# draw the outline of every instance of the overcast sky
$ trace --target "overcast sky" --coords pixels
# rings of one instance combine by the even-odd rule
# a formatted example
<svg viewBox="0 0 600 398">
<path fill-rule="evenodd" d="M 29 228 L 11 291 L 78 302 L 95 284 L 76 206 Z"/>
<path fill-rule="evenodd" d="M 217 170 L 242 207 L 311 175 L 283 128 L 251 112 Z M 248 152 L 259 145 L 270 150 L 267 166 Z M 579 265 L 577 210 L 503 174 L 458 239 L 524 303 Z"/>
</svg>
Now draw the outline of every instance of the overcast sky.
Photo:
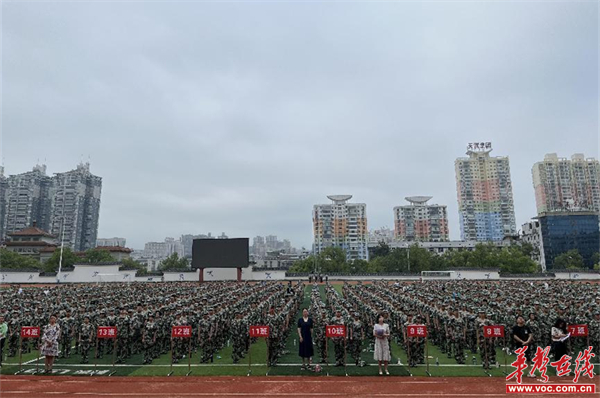
<svg viewBox="0 0 600 398">
<path fill-rule="evenodd" d="M 90 159 L 92 172 L 103 178 L 99 237 L 125 237 L 129 247 L 142 248 L 144 243 L 188 233 L 225 232 L 232 237 L 274 234 L 291 240 L 293 245 L 310 247 L 312 240 L 312 204 L 327 203 L 327 194 L 353 194 L 353 201 L 367 204 L 369 229 L 393 225 L 392 207 L 405 203 L 404 196 L 431 195 L 434 203 L 448 205 L 451 239 L 460 239 L 454 161 L 465 154 L 467 142 L 492 141 L 494 155 L 509 156 L 518 228 L 536 213 L 530 168 L 548 152 L 567 157 L 578 152 L 598 158 L 598 2 L 477 2 L 311 3 L 91 2 L 2 2 L 2 133 L 0 146 L 7 175 L 29 171 L 38 160 L 47 164 L 49 174 L 73 169 L 80 161 Z"/>
</svg>

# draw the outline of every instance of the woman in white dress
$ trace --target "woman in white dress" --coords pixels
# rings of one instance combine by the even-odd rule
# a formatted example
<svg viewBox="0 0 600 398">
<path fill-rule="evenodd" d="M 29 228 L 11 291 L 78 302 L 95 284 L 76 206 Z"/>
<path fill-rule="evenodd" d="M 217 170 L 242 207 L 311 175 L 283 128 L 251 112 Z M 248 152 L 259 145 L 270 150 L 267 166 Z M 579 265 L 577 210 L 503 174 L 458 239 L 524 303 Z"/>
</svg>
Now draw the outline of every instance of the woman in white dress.
<svg viewBox="0 0 600 398">
<path fill-rule="evenodd" d="M 390 360 L 389 338 L 390 334 L 390 329 L 388 324 L 384 323 L 384 317 L 380 315 L 378 318 L 378 323 L 374 324 L 373 335 L 375 338 L 375 346 L 374 359 L 378 361 L 379 367 L 379 375 L 382 375 L 382 362 L 383 362 L 386 375 L 389 375 L 388 368 L 388 364 Z"/>
</svg>

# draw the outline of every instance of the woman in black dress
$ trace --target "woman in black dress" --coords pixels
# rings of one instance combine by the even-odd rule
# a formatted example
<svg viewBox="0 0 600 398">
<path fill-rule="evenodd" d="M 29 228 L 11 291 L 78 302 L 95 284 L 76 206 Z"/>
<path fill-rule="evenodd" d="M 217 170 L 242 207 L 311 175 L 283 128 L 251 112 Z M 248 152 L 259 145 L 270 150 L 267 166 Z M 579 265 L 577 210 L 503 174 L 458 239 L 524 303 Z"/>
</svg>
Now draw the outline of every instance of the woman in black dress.
<svg viewBox="0 0 600 398">
<path fill-rule="evenodd" d="M 311 359 L 314 354 L 312 340 L 313 322 L 312 318 L 309 318 L 308 310 L 305 308 L 302 312 L 302 317 L 298 321 L 299 351 L 299 355 L 302 359 L 302 370 L 310 368 L 311 364 Z M 306 359 L 307 364 L 304 363 Z"/>
</svg>

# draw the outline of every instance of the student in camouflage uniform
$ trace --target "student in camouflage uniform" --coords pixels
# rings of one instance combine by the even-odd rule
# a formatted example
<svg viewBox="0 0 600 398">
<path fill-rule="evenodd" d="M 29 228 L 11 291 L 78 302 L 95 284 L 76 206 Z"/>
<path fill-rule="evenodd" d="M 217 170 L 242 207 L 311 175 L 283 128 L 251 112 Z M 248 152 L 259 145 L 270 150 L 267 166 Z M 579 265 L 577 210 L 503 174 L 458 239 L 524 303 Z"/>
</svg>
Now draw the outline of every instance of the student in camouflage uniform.
<svg viewBox="0 0 600 398">
<path fill-rule="evenodd" d="M 141 352 L 143 347 L 142 336 L 142 330 L 144 326 L 145 322 L 145 317 L 143 313 L 143 306 L 138 303 L 136 311 L 130 318 L 131 349 L 131 354 L 137 354 Z"/>
<path fill-rule="evenodd" d="M 81 364 L 88 363 L 89 353 L 94 332 L 93 326 L 90 323 L 90 318 L 87 314 L 84 318 L 84 323 L 80 326 L 78 340 L 82 358 L 81 360 Z"/>
<path fill-rule="evenodd" d="M 333 337 L 332 339 L 334 346 L 336 365 L 334 366 L 344 366 L 344 362 L 345 360 L 344 355 L 344 351 L 345 347 L 344 346 L 346 338 L 345 336 L 343 337 Z M 337 309 L 334 316 L 331 320 L 331 325 L 345 325 L 345 321 L 341 314 L 341 310 Z M 348 331 L 345 332 L 348 333 Z"/>
<path fill-rule="evenodd" d="M 450 336 L 452 340 L 454 349 L 454 357 L 458 364 L 465 364 L 465 359 L 464 352 L 466 337 L 466 326 L 463 319 L 462 319 L 457 310 L 455 310 L 449 324 L 450 332 Z"/>
<path fill-rule="evenodd" d="M 212 335 L 211 324 L 209 318 L 209 313 L 205 312 L 202 319 L 200 321 L 198 327 L 198 331 L 199 347 L 201 351 L 201 355 L 200 359 L 203 364 L 212 358 Z"/>
<path fill-rule="evenodd" d="M 486 318 L 486 313 L 484 309 L 480 309 L 478 313 L 478 317 L 476 321 L 477 329 L 477 340 L 482 364 L 485 369 L 490 369 L 490 364 L 495 362 L 496 358 L 495 351 L 495 347 L 492 338 L 484 338 L 484 326 L 490 326 L 493 324 L 490 320 Z"/>
<path fill-rule="evenodd" d="M 85 308 L 82 304 L 77 311 L 80 311 L 76 314 L 74 314 L 74 323 L 73 328 L 75 332 L 79 331 L 81 327 L 81 326 L 84 322 L 85 312 Z M 75 339 L 75 352 L 76 354 L 80 354 L 80 350 L 79 339 Z"/>
<path fill-rule="evenodd" d="M 363 325 L 360 319 L 360 313 L 355 311 L 353 322 L 349 326 L 349 347 L 351 355 L 355 362 L 355 365 L 359 365 L 362 348 L 362 344 L 364 340 L 364 332 Z"/>
<path fill-rule="evenodd" d="M 278 357 L 280 328 L 281 321 L 279 315 L 275 313 L 275 306 L 271 305 L 268 312 L 266 322 L 270 329 L 270 335 L 267 339 L 268 353 L 268 366 L 275 366 Z"/>
<path fill-rule="evenodd" d="M 106 319 L 106 325 L 104 326 L 116 326 L 117 322 L 116 324 L 117 317 L 115 314 L 115 309 L 111 308 L 108 315 Z M 106 353 L 107 355 L 111 355 L 113 354 L 114 346 L 115 343 L 112 339 L 105 342 L 106 348 Z M 117 329 L 117 334 L 118 336 L 119 332 Z M 99 325 L 102 326 L 104 325 Z"/>
<path fill-rule="evenodd" d="M 96 358 L 103 358 L 104 352 L 109 345 L 112 344 L 112 339 L 97 339 L 97 349 Z M 103 309 L 99 312 L 100 316 L 95 322 L 96 328 L 102 326 L 108 326 L 108 323 L 106 315 L 106 311 Z"/>
<path fill-rule="evenodd" d="M 75 320 L 71 315 L 71 311 L 67 309 L 66 313 L 60 313 L 61 317 L 59 323 L 61 327 L 61 353 L 60 358 L 70 358 L 71 346 L 72 340 L 75 334 Z"/>
<path fill-rule="evenodd" d="M 116 318 L 117 336 L 117 353 L 116 351 L 117 359 L 116 363 L 123 363 L 127 357 L 127 346 L 129 342 L 129 318 L 127 314 L 127 310 L 125 308 L 121 308 L 120 316 Z"/>
<path fill-rule="evenodd" d="M 415 337 L 415 359 L 417 363 L 421 364 L 425 364 L 425 343 L 426 341 L 424 337 Z M 415 317 L 415 325 L 420 326 L 425 326 L 423 322 L 423 318 L 420 314 Z"/>
<path fill-rule="evenodd" d="M 10 319 L 8 323 L 8 357 L 12 357 L 16 356 L 18 348 L 21 326 L 22 326 L 22 319 L 20 315 L 20 311 L 18 310 L 18 306 L 15 304 L 11 313 Z"/>
<path fill-rule="evenodd" d="M 533 341 L 528 349 L 536 352 L 538 346 L 544 348 L 541 343 L 542 339 L 541 338 L 541 332 L 539 322 L 537 321 L 535 313 L 528 313 L 528 319 L 526 324 L 530 329 L 533 336 Z"/>
<path fill-rule="evenodd" d="M 321 359 L 320 362 L 325 363 L 327 362 L 326 339 L 325 331 L 327 323 L 327 314 L 325 311 L 316 312 L 314 313 L 320 314 L 315 317 L 315 327 L 314 331 L 315 335 L 315 342 Z"/>
<path fill-rule="evenodd" d="M 172 359 L 173 363 L 178 363 L 180 359 L 182 359 L 185 354 L 184 353 L 183 341 L 184 339 L 180 337 L 172 337 Z M 175 319 L 172 326 L 181 326 L 185 325 L 185 323 L 181 315 L 182 315 L 180 311 L 177 311 L 175 315 Z"/>
<path fill-rule="evenodd" d="M 150 364 L 156 356 L 156 352 L 155 347 L 156 342 L 157 330 L 153 315 L 149 313 L 148 320 L 145 324 L 143 331 L 142 339 L 144 347 L 144 364 Z"/>
<path fill-rule="evenodd" d="M 31 313 L 30 308 L 26 307 L 24 310 L 24 313 L 22 319 L 22 326 L 32 326 L 33 324 L 33 317 Z M 23 337 L 21 342 L 22 352 L 25 353 L 30 353 L 31 349 L 30 342 L 32 339 Z M 26 306 L 31 305 L 29 304 L 31 303 L 27 302 L 25 304 Z"/>
<path fill-rule="evenodd" d="M 231 326 L 232 342 L 232 357 L 233 363 L 238 363 L 240 359 L 244 356 L 246 347 L 248 339 L 248 326 L 242 316 L 241 308 L 240 310 L 236 310 L 236 317 Z"/>
</svg>

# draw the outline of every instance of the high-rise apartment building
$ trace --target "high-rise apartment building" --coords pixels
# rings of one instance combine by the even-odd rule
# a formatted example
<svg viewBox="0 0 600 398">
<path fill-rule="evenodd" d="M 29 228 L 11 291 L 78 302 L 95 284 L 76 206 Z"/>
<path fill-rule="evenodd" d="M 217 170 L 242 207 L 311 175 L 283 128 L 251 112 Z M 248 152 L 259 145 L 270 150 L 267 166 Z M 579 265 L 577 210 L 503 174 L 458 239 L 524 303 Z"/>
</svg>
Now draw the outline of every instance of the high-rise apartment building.
<svg viewBox="0 0 600 398">
<path fill-rule="evenodd" d="M 51 203 L 48 194 L 52 181 L 50 177 L 46 175 L 46 165 L 36 165 L 31 171 L 16 175 L 11 175 L 1 184 L 5 187 L 4 200 L 4 207 L 0 214 L 1 215 L 0 222 L 3 226 L 2 230 L 3 234 L 0 239 L 4 241 L 7 235 L 24 229 L 32 226 L 35 222 L 38 227 L 48 232 L 51 218 Z"/>
<path fill-rule="evenodd" d="M 471 241 L 500 241 L 506 236 L 513 236 L 517 234 L 516 227 L 512 187 L 508 157 L 491 157 L 491 142 L 467 144 L 467 158 L 458 158 L 455 163 L 460 228 L 462 240 Z"/>
<path fill-rule="evenodd" d="M 535 163 L 532 170 L 533 182 L 535 193 L 537 210 L 538 214 L 577 209 L 600 212 L 600 162 L 593 158 L 585 158 L 583 154 L 574 154 L 570 160 L 566 158 L 560 158 L 554 153 L 545 156 L 543 161 Z"/>
<path fill-rule="evenodd" d="M 12 175 L 7 178 L 0 177 L 0 241 L 4 239 L 7 235 L 35 225 L 62 240 L 64 227 L 64 245 L 76 251 L 82 251 L 95 247 L 98 227 L 101 189 L 101 178 L 91 174 L 89 170 L 89 163 L 79 165 L 75 170 L 64 173 L 58 173 L 52 177 L 46 176 L 46 165 L 36 165 L 32 171 L 16 175 Z"/>
<path fill-rule="evenodd" d="M 367 248 L 368 236 L 366 210 L 366 204 L 360 203 L 347 203 L 353 195 L 331 195 L 327 197 L 333 202 L 330 204 L 325 204 L 313 205 L 314 250 L 317 255 L 324 249 L 328 247 L 341 247 L 345 252 L 348 260 L 363 259 L 368 259 L 368 250 Z"/>
<path fill-rule="evenodd" d="M 397 240 L 406 241 L 424 241 L 435 242 L 448 241 L 449 237 L 447 213 L 447 206 L 426 203 L 433 197 L 429 196 L 414 196 L 404 198 L 411 204 L 409 205 L 394 207 L 394 224 L 395 228 L 394 235 Z"/>
<path fill-rule="evenodd" d="M 65 246 L 77 251 L 83 251 L 96 247 L 97 234 L 99 223 L 99 216 L 102 181 L 101 177 L 90 174 L 89 163 L 78 165 L 76 169 L 63 173 L 56 173 L 52 180 L 49 196 L 51 203 L 51 220 L 49 232 L 63 241 Z"/>
</svg>

